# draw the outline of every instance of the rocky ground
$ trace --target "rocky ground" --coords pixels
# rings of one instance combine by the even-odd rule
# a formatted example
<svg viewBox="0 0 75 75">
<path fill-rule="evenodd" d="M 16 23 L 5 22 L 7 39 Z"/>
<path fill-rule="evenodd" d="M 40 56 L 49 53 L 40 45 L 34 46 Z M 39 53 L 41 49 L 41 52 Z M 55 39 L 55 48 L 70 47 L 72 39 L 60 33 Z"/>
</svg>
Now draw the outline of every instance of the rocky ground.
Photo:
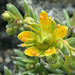
<svg viewBox="0 0 75 75">
<path fill-rule="evenodd" d="M 3 74 L 4 70 L 3 72 L 3 67 L 4 65 L 9 67 L 9 68 L 13 69 L 12 65 L 13 65 L 11 57 L 13 55 L 15 55 L 13 51 L 14 49 L 15 48 L 19 48 L 17 46 L 18 42 L 19 44 L 20 42 L 17 38 L 16 36 L 8 36 L 5 31 L 5 27 L 7 23 L 7 22 L 3 20 L 1 15 L 6 9 L 6 4 L 10 2 L 11 3 L 15 5 L 20 11 L 22 14 L 23 16 L 24 14 L 24 8 L 22 3 L 24 2 L 21 0 L 0 0 L 0 72 L 2 72 Z M 62 21 L 64 21 L 63 10 L 64 9 L 66 9 L 68 12 L 70 16 L 71 17 L 72 17 L 74 8 L 75 8 L 75 0 L 27 0 L 27 1 L 30 7 L 31 6 L 32 6 L 34 11 L 37 11 L 39 14 L 42 9 L 47 11 L 49 16 L 56 17 Z"/>
</svg>

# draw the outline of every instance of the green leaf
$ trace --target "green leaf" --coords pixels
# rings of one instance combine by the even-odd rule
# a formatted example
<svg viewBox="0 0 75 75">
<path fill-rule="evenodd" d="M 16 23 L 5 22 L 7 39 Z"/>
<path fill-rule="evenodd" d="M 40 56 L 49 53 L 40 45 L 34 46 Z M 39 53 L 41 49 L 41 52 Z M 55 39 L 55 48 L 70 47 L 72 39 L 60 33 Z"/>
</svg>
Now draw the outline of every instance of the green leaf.
<svg viewBox="0 0 75 75">
<path fill-rule="evenodd" d="M 29 59 L 21 57 L 13 57 L 11 58 L 17 61 L 24 62 L 22 63 L 27 63 L 32 64 L 30 63 L 35 63 L 36 61 Z"/>
<path fill-rule="evenodd" d="M 61 50 L 65 55 L 69 56 L 70 55 L 70 51 L 69 50 L 66 46 L 66 45 L 63 44 L 63 48 Z"/>
<path fill-rule="evenodd" d="M 25 64 L 19 61 L 14 61 L 13 63 L 16 65 L 20 66 L 25 67 Z"/>
<path fill-rule="evenodd" d="M 66 66 L 62 63 L 61 65 L 61 69 L 66 72 L 68 73 L 69 72 Z"/>
<path fill-rule="evenodd" d="M 24 2 L 25 14 L 25 16 L 29 17 L 30 15 L 29 7 L 26 0 L 23 0 Z"/>
<path fill-rule="evenodd" d="M 31 25 L 30 23 L 31 27 L 35 28 L 36 30 L 41 31 L 41 27 L 36 23 L 31 23 Z"/>
<path fill-rule="evenodd" d="M 65 75 L 63 74 L 49 74 L 52 75 Z"/>
<path fill-rule="evenodd" d="M 65 9 L 63 10 L 64 16 L 67 22 L 67 26 L 70 27 L 71 27 L 71 23 L 70 18 L 66 10 Z"/>
<path fill-rule="evenodd" d="M 22 51 L 18 50 L 19 49 L 14 49 L 14 51 L 18 56 L 22 57 L 27 58 Z"/>
<path fill-rule="evenodd" d="M 61 25 L 62 25 L 62 23 L 59 19 L 55 18 L 54 17 L 55 22 Z"/>
<path fill-rule="evenodd" d="M 35 75 L 37 74 L 31 73 L 28 74 L 31 75 Z"/>
<path fill-rule="evenodd" d="M 20 75 L 25 75 L 29 73 L 34 72 L 34 70 L 31 70 L 29 71 L 24 72 Z"/>
<path fill-rule="evenodd" d="M 56 28 L 56 24 L 54 20 L 51 20 L 51 33 L 53 33 Z"/>
<path fill-rule="evenodd" d="M 13 28 L 15 24 L 14 23 L 14 22 L 9 23 L 8 21 L 8 25 L 7 23 L 6 28 L 11 28 L 12 27 Z"/>
<path fill-rule="evenodd" d="M 24 61 L 22 62 L 29 63 L 35 63 L 35 61 L 34 60 L 26 59 L 21 61 Z"/>
<path fill-rule="evenodd" d="M 61 65 L 59 60 L 59 56 L 54 54 L 54 55 L 47 56 L 46 58 L 50 67 L 50 68 L 55 69 L 60 68 Z"/>
<path fill-rule="evenodd" d="M 30 7 L 30 14 L 33 19 L 34 19 L 34 13 L 32 7 Z"/>
<path fill-rule="evenodd" d="M 72 27 L 70 28 L 69 29 L 66 36 L 63 38 L 65 39 L 69 38 L 72 34 L 73 28 Z"/>
<path fill-rule="evenodd" d="M 35 62 L 38 63 L 39 62 L 39 58 L 38 57 L 34 57 Z"/>
<path fill-rule="evenodd" d="M 56 74 L 60 74 L 58 75 L 64 74 L 64 71 L 60 69 L 55 69 L 55 70 L 48 66 L 50 65 L 47 65 L 46 67 L 46 69 L 50 72 Z"/>
<path fill-rule="evenodd" d="M 71 24 L 73 27 L 73 24 L 75 28 L 75 11 L 74 9 L 72 20 Z"/>
<path fill-rule="evenodd" d="M 74 46 L 75 44 L 75 38 L 73 37 L 68 39 L 67 38 L 67 42 L 68 42 L 70 46 Z"/>
<path fill-rule="evenodd" d="M 39 19 L 38 14 L 37 12 L 34 12 L 34 20 L 36 23 Z"/>
<path fill-rule="evenodd" d="M 7 10 L 13 14 L 14 16 L 23 20 L 23 18 L 21 14 L 16 7 L 12 4 L 7 4 Z"/>
<path fill-rule="evenodd" d="M 4 68 L 5 75 L 11 75 L 11 74 L 7 67 L 5 65 Z"/>
</svg>

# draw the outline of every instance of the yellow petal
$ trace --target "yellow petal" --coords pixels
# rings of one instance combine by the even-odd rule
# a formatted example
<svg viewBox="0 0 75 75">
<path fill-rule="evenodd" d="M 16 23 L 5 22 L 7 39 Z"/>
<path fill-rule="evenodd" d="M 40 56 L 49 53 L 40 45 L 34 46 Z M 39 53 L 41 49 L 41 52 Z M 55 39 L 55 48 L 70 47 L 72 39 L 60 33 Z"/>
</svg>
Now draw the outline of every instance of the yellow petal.
<svg viewBox="0 0 75 75">
<path fill-rule="evenodd" d="M 50 24 L 48 17 L 47 11 L 46 13 L 44 10 L 42 10 L 39 16 L 39 23 L 41 27 L 44 31 L 48 30 L 48 28 Z"/>
<path fill-rule="evenodd" d="M 56 28 L 54 32 L 54 36 L 59 39 L 65 37 L 67 33 L 68 28 L 65 26 L 58 26 L 58 28 Z"/>
<path fill-rule="evenodd" d="M 53 48 L 49 48 L 47 51 L 46 49 L 45 56 L 51 55 L 55 53 L 55 47 L 51 47 Z"/>
<path fill-rule="evenodd" d="M 30 42 L 35 40 L 35 34 L 33 32 L 29 31 L 25 31 L 21 32 L 18 36 L 18 39 L 24 42 Z"/>
<path fill-rule="evenodd" d="M 38 56 L 36 57 L 40 56 L 39 50 L 34 46 L 33 46 L 29 48 L 27 49 L 26 49 L 24 53 L 29 56 Z"/>
</svg>

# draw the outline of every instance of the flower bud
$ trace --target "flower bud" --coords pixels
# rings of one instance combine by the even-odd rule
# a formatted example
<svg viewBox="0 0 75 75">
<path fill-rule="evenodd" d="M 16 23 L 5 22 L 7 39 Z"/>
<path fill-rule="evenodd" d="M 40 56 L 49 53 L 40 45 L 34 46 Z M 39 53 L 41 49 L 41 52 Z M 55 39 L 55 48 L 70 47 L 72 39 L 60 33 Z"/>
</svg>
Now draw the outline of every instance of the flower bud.
<svg viewBox="0 0 75 75">
<path fill-rule="evenodd" d="M 62 49 L 63 45 L 62 41 L 58 40 L 60 41 L 57 41 L 54 45 L 56 48 L 61 49 Z"/>
<path fill-rule="evenodd" d="M 16 29 L 15 29 L 11 27 L 12 28 L 7 28 L 6 31 L 8 35 L 12 35 L 16 34 Z"/>
<path fill-rule="evenodd" d="M 46 58 L 49 64 L 50 68 L 57 69 L 55 68 L 60 68 L 61 64 L 59 60 L 59 56 L 55 54 L 53 55 L 47 56 Z"/>
<path fill-rule="evenodd" d="M 29 70 L 33 68 L 34 68 L 34 64 L 26 64 L 26 69 Z"/>
<path fill-rule="evenodd" d="M 33 69 L 34 68 L 34 64 L 31 64 L 30 67 L 30 69 Z"/>
<path fill-rule="evenodd" d="M 5 11 L 2 15 L 4 20 L 8 21 L 9 19 L 10 21 L 11 17 L 9 13 L 7 12 L 9 11 Z"/>
<path fill-rule="evenodd" d="M 40 49 L 48 49 L 48 47 L 52 45 L 53 41 L 52 35 L 46 32 L 41 32 L 41 36 L 37 35 L 36 40 L 36 46 Z"/>
<path fill-rule="evenodd" d="M 25 67 L 28 71 L 30 68 L 30 64 L 26 64 L 26 67 Z"/>
<path fill-rule="evenodd" d="M 23 22 L 23 24 L 29 24 L 34 22 L 34 19 L 30 17 L 26 17 Z"/>
</svg>

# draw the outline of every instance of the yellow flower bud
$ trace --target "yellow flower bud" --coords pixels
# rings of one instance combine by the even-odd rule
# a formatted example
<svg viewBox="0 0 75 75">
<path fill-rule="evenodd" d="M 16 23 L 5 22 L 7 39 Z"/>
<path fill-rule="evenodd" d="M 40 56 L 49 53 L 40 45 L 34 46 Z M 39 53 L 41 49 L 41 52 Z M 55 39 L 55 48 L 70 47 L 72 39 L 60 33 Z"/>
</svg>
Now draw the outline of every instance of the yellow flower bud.
<svg viewBox="0 0 75 75">
<path fill-rule="evenodd" d="M 34 19 L 30 17 L 26 17 L 23 22 L 25 24 L 29 24 L 34 22 Z"/>
<path fill-rule="evenodd" d="M 11 19 L 11 17 L 9 13 L 7 12 L 9 11 L 5 11 L 2 15 L 4 20 L 8 20 L 7 21 Z"/>
<path fill-rule="evenodd" d="M 11 27 L 12 28 L 7 28 L 6 31 L 8 35 L 12 35 L 16 34 L 16 29 L 15 29 Z"/>
</svg>

